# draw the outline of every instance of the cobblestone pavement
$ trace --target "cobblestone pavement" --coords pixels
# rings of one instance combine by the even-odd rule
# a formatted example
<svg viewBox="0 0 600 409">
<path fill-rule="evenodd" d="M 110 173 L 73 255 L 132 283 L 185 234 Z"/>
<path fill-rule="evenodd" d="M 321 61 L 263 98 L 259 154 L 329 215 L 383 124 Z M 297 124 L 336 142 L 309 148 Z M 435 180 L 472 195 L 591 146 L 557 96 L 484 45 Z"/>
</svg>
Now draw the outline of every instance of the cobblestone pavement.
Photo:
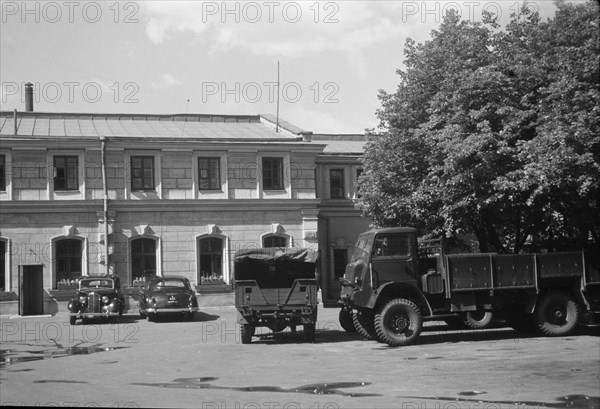
<svg viewBox="0 0 600 409">
<path fill-rule="evenodd" d="M 289 331 L 273 335 L 269 330 L 258 331 L 251 345 L 241 344 L 235 309 L 231 307 L 212 307 L 203 309 L 192 323 L 169 320 L 153 323 L 128 314 L 118 323 L 95 322 L 70 326 L 66 314 L 42 318 L 1 318 L 0 401 L 1 405 L 139 407 L 184 407 L 210 409 L 241 409 L 430 408 L 597 408 L 600 404 L 600 340 L 597 329 L 585 329 L 572 336 L 556 338 L 525 338 L 507 327 L 478 331 L 450 331 L 442 322 L 427 322 L 419 345 L 394 348 L 344 332 L 337 323 L 337 309 L 320 307 L 316 344 L 303 343 L 301 326 L 296 334 Z"/>
</svg>

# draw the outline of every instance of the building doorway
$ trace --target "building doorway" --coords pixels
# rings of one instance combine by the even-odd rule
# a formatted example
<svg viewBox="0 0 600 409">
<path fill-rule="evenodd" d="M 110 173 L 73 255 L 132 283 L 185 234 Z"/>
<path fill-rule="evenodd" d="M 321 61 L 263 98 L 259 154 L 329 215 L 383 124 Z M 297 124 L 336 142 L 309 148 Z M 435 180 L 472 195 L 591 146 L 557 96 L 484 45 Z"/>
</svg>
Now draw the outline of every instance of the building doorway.
<svg viewBox="0 0 600 409">
<path fill-rule="evenodd" d="M 19 268 L 19 314 L 23 316 L 35 315 L 39 315 L 43 314 L 44 307 L 43 300 L 44 293 L 43 288 L 43 265 L 21 265 Z"/>
</svg>

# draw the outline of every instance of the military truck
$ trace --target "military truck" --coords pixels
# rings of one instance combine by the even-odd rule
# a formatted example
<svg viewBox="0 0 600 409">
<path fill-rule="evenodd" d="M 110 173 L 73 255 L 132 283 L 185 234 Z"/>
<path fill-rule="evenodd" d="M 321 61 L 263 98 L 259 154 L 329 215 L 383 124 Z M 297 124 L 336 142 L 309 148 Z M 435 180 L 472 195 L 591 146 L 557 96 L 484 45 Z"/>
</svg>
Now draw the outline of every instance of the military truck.
<svg viewBox="0 0 600 409">
<path fill-rule="evenodd" d="M 408 227 L 373 229 L 359 236 L 353 254 L 342 279 L 340 322 L 346 330 L 352 324 L 355 330 L 366 339 L 374 339 L 392 346 L 413 344 L 419 337 L 424 319 L 443 319 L 456 315 L 482 317 L 486 312 L 504 320 L 516 330 L 551 336 L 564 336 L 573 332 L 578 324 L 594 322 L 600 313 L 600 274 L 597 255 L 580 252 L 513 254 L 481 253 L 459 254 L 445 254 L 440 241 L 418 242 L 416 229 Z"/>
<path fill-rule="evenodd" d="M 243 250 L 236 253 L 234 262 L 235 270 L 234 288 L 235 292 L 235 305 L 238 312 L 242 343 L 246 344 L 250 343 L 257 327 L 267 327 L 277 333 L 289 327 L 295 332 L 296 326 L 302 325 L 305 339 L 309 342 L 315 342 L 316 338 L 315 328 L 317 317 L 317 295 L 316 264 L 318 253 L 310 249 L 284 248 L 262 248 L 260 249 Z"/>
</svg>

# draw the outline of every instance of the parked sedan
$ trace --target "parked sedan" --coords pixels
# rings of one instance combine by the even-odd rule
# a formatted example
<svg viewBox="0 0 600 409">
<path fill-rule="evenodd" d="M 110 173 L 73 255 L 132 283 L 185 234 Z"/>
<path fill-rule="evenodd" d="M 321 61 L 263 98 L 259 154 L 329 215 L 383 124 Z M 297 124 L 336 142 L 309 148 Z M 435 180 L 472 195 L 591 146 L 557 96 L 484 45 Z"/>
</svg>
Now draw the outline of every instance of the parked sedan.
<svg viewBox="0 0 600 409">
<path fill-rule="evenodd" d="M 104 317 L 102 318 L 115 317 L 121 317 L 125 304 L 123 296 L 120 290 L 120 281 L 117 276 L 109 275 L 110 276 L 90 277 L 82 278 L 78 280 L 78 295 L 68 303 L 68 307 L 71 325 L 75 325 L 78 318 L 82 319 Z"/>
<path fill-rule="evenodd" d="M 149 321 L 153 321 L 157 316 L 167 315 L 180 314 L 187 319 L 192 319 L 198 307 L 195 291 L 192 289 L 188 279 L 180 276 L 165 276 L 163 277 L 155 277 L 148 280 L 143 288 L 140 292 L 139 305 L 139 312 L 142 317 L 146 317 Z"/>
</svg>

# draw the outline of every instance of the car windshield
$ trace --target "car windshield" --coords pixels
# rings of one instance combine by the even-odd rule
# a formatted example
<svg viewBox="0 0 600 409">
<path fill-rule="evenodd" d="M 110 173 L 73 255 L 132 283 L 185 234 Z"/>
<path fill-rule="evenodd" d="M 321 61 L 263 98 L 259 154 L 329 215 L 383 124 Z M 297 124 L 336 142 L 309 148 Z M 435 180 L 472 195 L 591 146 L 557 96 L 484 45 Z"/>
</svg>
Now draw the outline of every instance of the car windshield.
<svg viewBox="0 0 600 409">
<path fill-rule="evenodd" d="M 163 280 L 156 282 L 151 285 L 151 289 L 155 290 L 163 288 L 187 288 L 186 282 L 184 280 L 174 279 L 166 279 L 168 280 Z"/>
<path fill-rule="evenodd" d="M 113 281 L 109 279 L 84 279 L 80 281 L 80 288 L 113 288 Z"/>
</svg>

